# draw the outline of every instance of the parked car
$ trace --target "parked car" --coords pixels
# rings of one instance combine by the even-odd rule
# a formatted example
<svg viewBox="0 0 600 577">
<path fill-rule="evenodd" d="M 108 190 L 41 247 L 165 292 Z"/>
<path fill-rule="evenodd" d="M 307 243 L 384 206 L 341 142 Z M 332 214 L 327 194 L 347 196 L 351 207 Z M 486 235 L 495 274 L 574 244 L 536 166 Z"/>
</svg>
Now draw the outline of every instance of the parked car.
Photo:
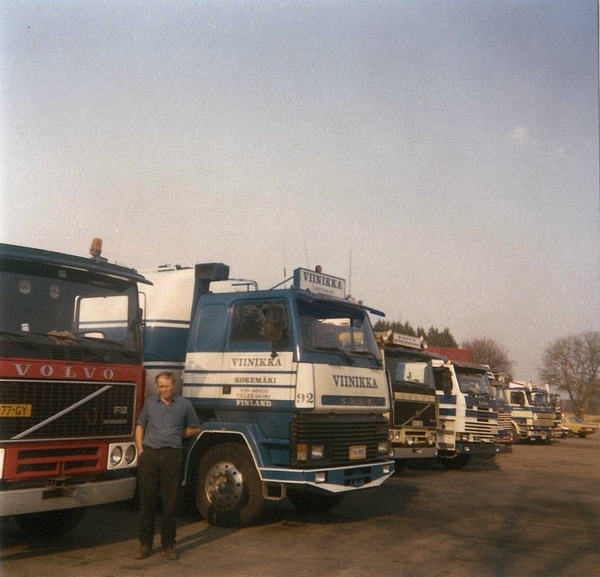
<svg viewBox="0 0 600 577">
<path fill-rule="evenodd" d="M 577 417 L 573 416 L 564 417 L 563 424 L 563 428 L 567 429 L 570 435 L 578 436 L 581 438 L 585 438 L 587 435 L 595 433 L 597 430 L 596 426 L 585 423 Z"/>
</svg>

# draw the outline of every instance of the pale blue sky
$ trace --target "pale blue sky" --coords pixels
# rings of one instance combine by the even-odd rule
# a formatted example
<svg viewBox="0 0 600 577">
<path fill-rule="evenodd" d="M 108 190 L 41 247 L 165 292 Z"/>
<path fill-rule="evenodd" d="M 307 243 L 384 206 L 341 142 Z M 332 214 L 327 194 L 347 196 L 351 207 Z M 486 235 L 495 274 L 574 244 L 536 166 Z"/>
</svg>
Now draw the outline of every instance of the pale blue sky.
<svg viewBox="0 0 600 577">
<path fill-rule="evenodd" d="M 388 319 L 449 329 L 458 341 L 489 336 L 505 348 L 515 365 L 517 379 L 535 379 L 544 348 L 554 339 L 587 330 L 600 330 L 600 224 L 598 166 L 598 21 L 596 0 L 228 0 L 51 1 L 0 0 L 2 215 L 0 241 L 86 255 L 92 235 L 103 237 L 105 257 L 136 268 L 216 260 L 230 263 L 233 276 L 255 278 L 263 288 L 275 284 L 295 267 L 321 264 L 326 272 L 348 277 L 355 296 L 386 312 Z"/>
</svg>

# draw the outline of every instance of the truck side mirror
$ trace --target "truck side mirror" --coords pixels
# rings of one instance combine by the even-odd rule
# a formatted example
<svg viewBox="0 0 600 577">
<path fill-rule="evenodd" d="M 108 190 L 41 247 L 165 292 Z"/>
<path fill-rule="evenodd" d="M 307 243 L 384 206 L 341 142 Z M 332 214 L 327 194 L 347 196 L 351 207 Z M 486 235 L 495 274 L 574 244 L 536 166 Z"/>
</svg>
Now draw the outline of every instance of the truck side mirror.
<svg viewBox="0 0 600 577">
<path fill-rule="evenodd" d="M 277 341 L 282 339 L 285 322 L 285 317 L 283 307 L 280 305 L 270 305 L 266 311 L 264 329 L 264 333 L 266 338 L 271 341 Z"/>
<path fill-rule="evenodd" d="M 452 381 L 450 375 L 446 373 L 443 378 L 443 392 L 445 396 L 448 396 L 452 394 Z"/>
<path fill-rule="evenodd" d="M 278 305 L 271 305 L 266 309 L 264 327 L 264 336 L 271 344 L 272 356 L 276 356 L 276 342 L 283 341 L 285 329 L 285 311 L 282 305 L 276 304 Z"/>
<path fill-rule="evenodd" d="M 441 390 L 445 396 L 451 395 L 453 390 L 451 374 L 447 369 L 439 369 L 434 372 L 434 377 L 436 388 L 436 390 Z"/>
</svg>

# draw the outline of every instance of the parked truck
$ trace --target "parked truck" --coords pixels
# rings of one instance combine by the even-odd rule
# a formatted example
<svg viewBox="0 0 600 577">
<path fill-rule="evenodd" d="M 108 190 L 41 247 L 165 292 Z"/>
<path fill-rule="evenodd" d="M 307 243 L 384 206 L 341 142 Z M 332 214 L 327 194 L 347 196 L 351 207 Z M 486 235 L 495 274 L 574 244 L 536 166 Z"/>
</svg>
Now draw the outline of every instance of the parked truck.
<svg viewBox="0 0 600 577">
<path fill-rule="evenodd" d="M 377 332 L 377 338 L 382 348 L 386 369 L 391 386 L 392 401 L 390 416 L 390 438 L 397 470 L 413 459 L 436 459 L 437 453 L 438 405 L 431 359 L 440 357 L 427 353 L 422 338 L 387 331 Z"/>
<path fill-rule="evenodd" d="M 505 396 L 511 407 L 511 413 L 513 444 L 520 441 L 543 442 L 551 443 L 553 430 L 555 410 L 550 400 L 549 394 L 545 389 L 530 382 L 511 382 L 508 388 L 504 389 Z"/>
<path fill-rule="evenodd" d="M 239 527 L 251 524 L 259 515 L 266 501 L 288 498 L 299 510 L 319 514 L 338 504 L 348 491 L 372 488 L 384 482 L 394 472 L 386 415 L 390 409 L 390 396 L 383 363 L 368 314 L 383 314 L 347 298 L 344 279 L 301 268 L 295 270 L 293 277 L 268 290 L 258 290 L 256 283 L 230 280 L 228 265 L 208 262 L 190 269 L 170 267 L 146 276 L 157 284 L 146 291 L 145 362 L 155 370 L 167 366 L 183 368 L 182 394 L 192 402 L 201 420 L 201 433 L 189 445 L 182 474 L 183 498 L 191 501 L 210 524 Z M 160 285 L 167 310 L 160 312 L 155 288 Z M 229 284 L 223 293 L 212 288 Z M 189 270 L 193 270 L 193 285 Z"/>
<path fill-rule="evenodd" d="M 511 409 L 510 405 L 506 400 L 504 391 L 508 386 L 505 382 L 500 380 L 491 370 L 488 375 L 493 391 L 497 409 L 498 419 L 498 427 L 496 440 L 498 453 L 505 453 L 512 452 L 512 440 L 513 442 L 511 415 Z"/>
<path fill-rule="evenodd" d="M 554 410 L 554 416 L 552 430 L 552 438 L 562 438 L 568 435 L 568 430 L 564 425 L 563 409 L 562 409 L 560 396 L 556 393 L 552 393 L 550 396 L 550 402 Z"/>
<path fill-rule="evenodd" d="M 134 270 L 109 263 L 101 255 L 101 240 L 94 239 L 90 258 L 7 244 L 0 245 L 0 516 L 13 516 L 29 535 L 58 535 L 75 528 L 87 506 L 131 499 L 135 494 L 137 457 L 134 439 L 135 421 L 142 404 L 144 387 L 138 285 L 149 282 Z"/>
<path fill-rule="evenodd" d="M 466 466 L 473 456 L 492 458 L 496 455 L 496 441 L 498 425 L 497 409 L 493 391 L 488 376 L 489 367 L 476 364 L 455 361 L 433 360 L 434 375 L 439 406 L 438 458 L 444 466 L 454 469 L 460 469 Z"/>
</svg>

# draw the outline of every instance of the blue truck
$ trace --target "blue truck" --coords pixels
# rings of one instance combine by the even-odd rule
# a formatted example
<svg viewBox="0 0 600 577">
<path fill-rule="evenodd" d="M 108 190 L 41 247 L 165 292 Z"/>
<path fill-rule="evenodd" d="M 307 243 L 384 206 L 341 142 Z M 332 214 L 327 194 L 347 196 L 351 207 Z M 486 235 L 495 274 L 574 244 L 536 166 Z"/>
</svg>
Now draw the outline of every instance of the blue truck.
<svg viewBox="0 0 600 577">
<path fill-rule="evenodd" d="M 384 314 L 346 297 L 346 280 L 309 269 L 297 268 L 291 278 L 268 290 L 259 290 L 256 283 L 229 279 L 229 267 L 222 263 L 202 263 L 192 267 L 163 267 L 143 273 L 155 285 L 145 290 L 145 359 L 149 377 L 161 370 L 171 370 L 180 375 L 181 393 L 192 402 L 201 420 L 201 433 L 189 444 L 182 479 L 183 494 L 212 525 L 236 527 L 254 523 L 268 500 L 288 499 L 301 511 L 319 515 L 340 503 L 346 492 L 378 487 L 395 471 L 389 438 L 390 389 L 369 314 Z"/>
</svg>

